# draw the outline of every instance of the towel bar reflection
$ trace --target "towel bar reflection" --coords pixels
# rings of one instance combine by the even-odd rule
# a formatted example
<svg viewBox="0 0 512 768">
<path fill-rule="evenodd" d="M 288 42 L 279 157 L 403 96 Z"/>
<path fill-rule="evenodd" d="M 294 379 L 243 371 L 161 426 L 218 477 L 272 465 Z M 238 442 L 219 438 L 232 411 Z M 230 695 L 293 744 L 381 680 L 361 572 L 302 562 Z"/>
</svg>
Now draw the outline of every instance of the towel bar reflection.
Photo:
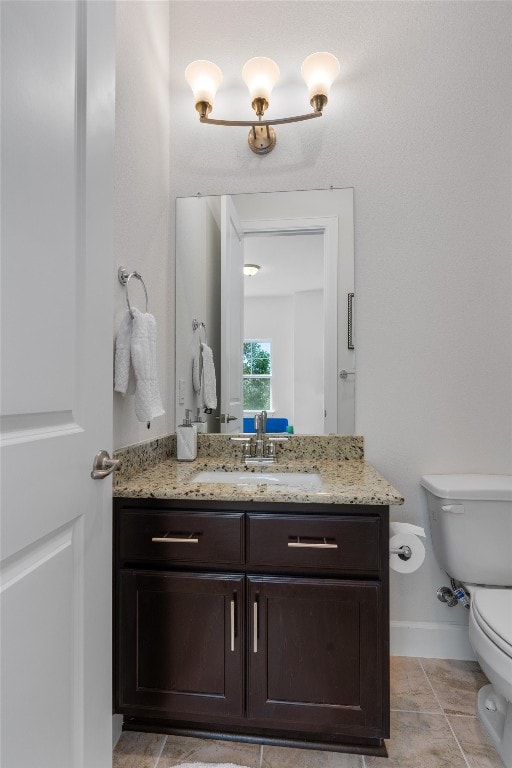
<svg viewBox="0 0 512 768">
<path fill-rule="evenodd" d="M 142 277 L 137 271 L 128 272 L 125 268 L 121 266 L 118 270 L 118 277 L 119 281 L 126 289 L 126 300 L 128 308 L 132 317 L 133 317 L 133 311 L 129 301 L 128 286 L 130 279 L 135 278 L 139 280 L 142 284 L 144 291 L 145 295 L 145 299 L 146 305 L 145 310 L 146 314 L 148 310 L 148 295 L 146 287 Z"/>
</svg>

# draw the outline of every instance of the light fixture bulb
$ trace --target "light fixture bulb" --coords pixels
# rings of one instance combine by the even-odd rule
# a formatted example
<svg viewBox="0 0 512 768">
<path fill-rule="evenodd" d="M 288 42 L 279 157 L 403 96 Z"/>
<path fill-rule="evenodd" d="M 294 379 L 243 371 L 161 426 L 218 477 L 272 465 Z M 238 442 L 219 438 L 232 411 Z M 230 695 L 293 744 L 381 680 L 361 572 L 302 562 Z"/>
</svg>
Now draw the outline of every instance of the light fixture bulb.
<svg viewBox="0 0 512 768">
<path fill-rule="evenodd" d="M 253 276 L 259 271 L 261 267 L 259 266 L 260 265 L 247 263 L 248 264 L 244 264 L 243 269 L 243 274 L 246 276 Z"/>
<path fill-rule="evenodd" d="M 251 101 L 258 99 L 263 99 L 269 102 L 272 90 L 279 77 L 279 67 L 272 59 L 264 57 L 256 57 L 247 61 L 242 70 L 242 76 L 250 92 Z"/>
<path fill-rule="evenodd" d="M 301 73 L 307 85 L 310 100 L 317 96 L 324 96 L 326 101 L 332 84 L 340 72 L 340 65 L 338 60 L 334 55 L 327 52 L 319 52 L 310 55 L 304 61 L 301 68 Z"/>
<path fill-rule="evenodd" d="M 185 77 L 193 92 L 196 106 L 200 102 L 205 102 L 212 107 L 217 90 L 221 83 L 223 77 L 220 68 L 215 64 L 209 61 L 203 60 L 196 60 L 188 65 L 185 71 Z"/>
</svg>

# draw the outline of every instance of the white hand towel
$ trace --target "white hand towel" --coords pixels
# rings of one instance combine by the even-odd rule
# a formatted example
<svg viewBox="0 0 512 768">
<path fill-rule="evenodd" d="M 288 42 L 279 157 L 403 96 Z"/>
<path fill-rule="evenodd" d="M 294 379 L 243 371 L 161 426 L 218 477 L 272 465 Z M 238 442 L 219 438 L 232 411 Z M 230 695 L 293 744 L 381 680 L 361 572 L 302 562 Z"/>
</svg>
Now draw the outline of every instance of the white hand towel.
<svg viewBox="0 0 512 768">
<path fill-rule="evenodd" d="M 194 393 L 199 394 L 201 391 L 201 346 L 197 330 L 194 335 L 194 352 L 192 362 L 192 381 Z"/>
<path fill-rule="evenodd" d="M 202 356 L 202 397 L 205 408 L 214 410 L 217 406 L 216 381 L 215 371 L 212 351 L 210 347 L 204 343 L 201 344 Z"/>
<path fill-rule="evenodd" d="M 115 346 L 114 379 L 114 390 L 123 394 L 133 394 L 135 390 L 134 372 L 131 363 L 131 342 L 133 323 L 131 313 L 127 310 L 123 317 L 117 333 Z"/>
<path fill-rule="evenodd" d="M 131 341 L 131 357 L 136 378 L 135 411 L 137 419 L 142 422 L 146 422 L 165 413 L 161 400 L 157 378 L 156 343 L 156 322 L 154 316 L 148 313 L 143 313 L 133 308 L 133 325 Z"/>
</svg>

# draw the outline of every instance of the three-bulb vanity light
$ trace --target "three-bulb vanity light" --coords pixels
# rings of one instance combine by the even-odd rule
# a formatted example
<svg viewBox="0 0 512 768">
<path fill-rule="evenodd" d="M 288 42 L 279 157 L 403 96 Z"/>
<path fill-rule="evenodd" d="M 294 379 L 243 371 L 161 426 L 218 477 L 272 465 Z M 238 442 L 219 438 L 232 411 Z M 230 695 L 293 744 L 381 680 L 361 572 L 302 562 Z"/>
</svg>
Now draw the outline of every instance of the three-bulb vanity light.
<svg viewBox="0 0 512 768">
<path fill-rule="evenodd" d="M 194 94 L 195 104 L 201 123 L 229 126 L 251 126 L 248 139 L 250 148 L 257 154 L 266 154 L 272 150 L 276 142 L 276 135 L 272 126 L 320 117 L 327 102 L 331 85 L 339 73 L 340 67 L 338 59 L 328 52 L 313 53 L 305 59 L 300 70 L 307 85 L 313 112 L 303 115 L 272 120 L 261 119 L 268 107 L 272 90 L 279 77 L 279 68 L 272 59 L 261 57 L 253 58 L 246 62 L 242 70 L 242 76 L 249 90 L 253 108 L 259 121 L 240 121 L 211 119 L 209 115 L 212 110 L 214 97 L 222 81 L 222 73 L 218 66 L 211 62 L 203 60 L 193 61 L 186 69 L 185 76 Z"/>
</svg>

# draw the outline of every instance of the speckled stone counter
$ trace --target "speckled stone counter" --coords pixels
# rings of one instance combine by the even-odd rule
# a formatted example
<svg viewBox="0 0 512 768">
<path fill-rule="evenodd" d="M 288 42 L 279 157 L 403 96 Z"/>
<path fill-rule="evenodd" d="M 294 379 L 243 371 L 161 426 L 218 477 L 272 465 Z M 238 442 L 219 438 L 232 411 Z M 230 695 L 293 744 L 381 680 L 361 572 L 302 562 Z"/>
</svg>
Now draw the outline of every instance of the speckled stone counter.
<svg viewBox="0 0 512 768">
<path fill-rule="evenodd" d="M 288 503 L 398 505 L 404 502 L 402 495 L 387 482 L 364 458 L 364 442 L 361 436 L 294 436 L 280 447 L 276 464 L 246 466 L 241 458 L 240 446 L 232 442 L 224 435 L 198 435 L 198 458 L 192 462 L 179 462 L 171 456 L 174 452 L 173 436 L 115 453 L 121 459 L 122 469 L 115 479 L 113 492 L 115 497 L 203 500 L 214 501 L 248 501 Z M 300 487 L 277 486 L 265 483 L 264 475 L 277 472 L 319 473 L 322 481 L 322 490 L 314 491 Z M 262 484 L 198 483 L 193 480 L 199 471 L 243 471 L 262 475 Z"/>
</svg>

